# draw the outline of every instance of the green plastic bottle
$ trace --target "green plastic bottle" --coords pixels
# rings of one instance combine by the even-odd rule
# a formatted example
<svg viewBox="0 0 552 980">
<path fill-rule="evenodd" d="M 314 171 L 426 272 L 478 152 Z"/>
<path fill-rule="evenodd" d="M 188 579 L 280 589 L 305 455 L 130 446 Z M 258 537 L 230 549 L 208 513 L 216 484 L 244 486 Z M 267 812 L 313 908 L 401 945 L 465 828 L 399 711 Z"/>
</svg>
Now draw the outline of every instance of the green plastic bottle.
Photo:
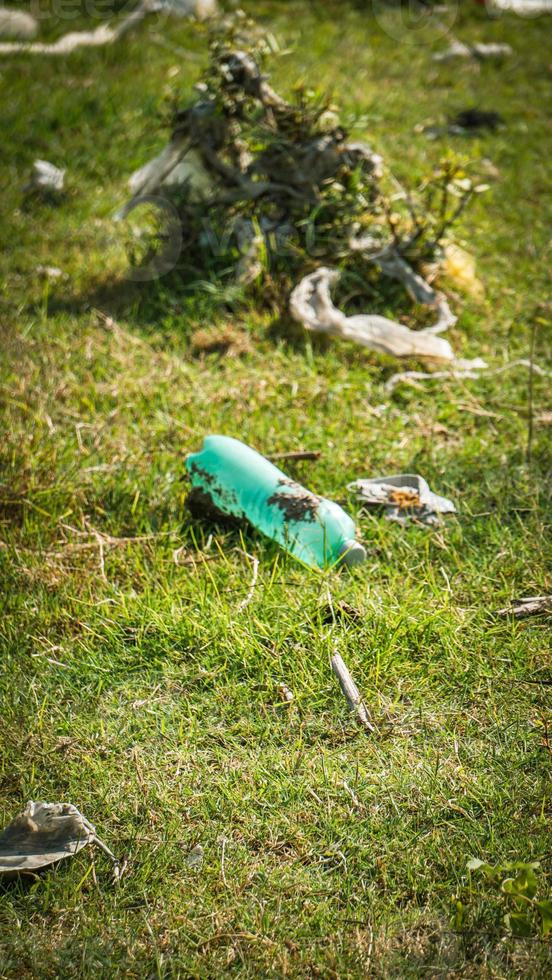
<svg viewBox="0 0 552 980">
<path fill-rule="evenodd" d="M 186 466 L 193 486 L 217 510 L 225 514 L 245 519 L 306 564 L 323 568 L 338 563 L 353 565 L 361 563 L 366 557 L 365 549 L 355 538 L 355 527 L 353 521 L 336 503 L 314 494 L 289 478 L 266 458 L 240 441 L 230 437 L 213 435 L 204 438 L 202 450 L 187 457 Z"/>
</svg>

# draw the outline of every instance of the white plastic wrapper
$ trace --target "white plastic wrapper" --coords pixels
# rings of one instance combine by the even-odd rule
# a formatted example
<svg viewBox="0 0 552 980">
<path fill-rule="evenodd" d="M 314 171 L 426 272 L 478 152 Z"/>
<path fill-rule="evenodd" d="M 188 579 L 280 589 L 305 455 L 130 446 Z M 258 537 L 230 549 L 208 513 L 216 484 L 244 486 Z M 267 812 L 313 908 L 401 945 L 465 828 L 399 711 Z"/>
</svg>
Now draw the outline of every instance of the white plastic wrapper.
<svg viewBox="0 0 552 980">
<path fill-rule="evenodd" d="M 458 58 L 471 58 L 483 60 L 491 58 L 500 58 L 509 56 L 514 52 L 509 44 L 503 43 L 476 43 L 468 45 L 455 38 L 448 48 L 433 55 L 433 60 L 439 62 L 444 62 Z"/>
<path fill-rule="evenodd" d="M 195 16 L 201 19 L 214 15 L 217 9 L 215 0 L 143 0 L 138 6 L 112 28 L 107 22 L 90 31 L 75 31 L 67 33 L 51 43 L 35 42 L 31 43 L 17 42 L 0 43 L 0 54 L 8 54 L 21 53 L 51 55 L 66 55 L 84 47 L 99 47 L 112 44 L 142 21 L 146 16 L 165 10 L 176 15 L 185 16 Z"/>
<path fill-rule="evenodd" d="M 419 474 L 403 474 L 394 476 L 371 479 L 360 479 L 348 485 L 348 489 L 354 491 L 363 504 L 385 508 L 386 517 L 390 520 L 403 524 L 413 521 L 434 525 L 441 523 L 439 515 L 457 512 L 454 503 L 448 499 L 432 492 L 427 483 Z"/>
<path fill-rule="evenodd" d="M 40 160 L 36 160 L 33 165 L 29 188 L 35 189 L 59 192 L 63 191 L 66 171 L 57 167 L 48 161 Z"/>
<path fill-rule="evenodd" d="M 449 342 L 436 334 L 436 326 L 414 332 L 404 325 L 378 315 L 362 314 L 347 316 L 333 304 L 329 288 L 339 279 L 339 271 L 322 267 L 306 277 L 294 288 L 290 298 L 290 312 L 307 330 L 324 333 L 357 343 L 374 350 L 400 358 L 415 357 L 449 362 L 454 360 L 454 353 Z M 438 318 L 437 330 L 443 329 L 440 323 L 441 311 L 436 307 Z"/>
</svg>

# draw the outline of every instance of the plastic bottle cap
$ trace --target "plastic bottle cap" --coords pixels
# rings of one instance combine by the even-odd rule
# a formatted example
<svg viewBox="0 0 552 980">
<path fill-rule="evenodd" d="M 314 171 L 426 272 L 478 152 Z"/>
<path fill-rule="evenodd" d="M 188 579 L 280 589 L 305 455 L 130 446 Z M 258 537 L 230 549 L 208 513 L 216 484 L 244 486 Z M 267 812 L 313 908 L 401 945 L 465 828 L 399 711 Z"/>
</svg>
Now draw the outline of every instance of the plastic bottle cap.
<svg viewBox="0 0 552 980">
<path fill-rule="evenodd" d="M 354 539 L 350 539 L 344 543 L 339 552 L 342 562 L 348 566 L 354 566 L 363 563 L 366 559 L 367 556 L 366 551 L 362 544 Z"/>
</svg>

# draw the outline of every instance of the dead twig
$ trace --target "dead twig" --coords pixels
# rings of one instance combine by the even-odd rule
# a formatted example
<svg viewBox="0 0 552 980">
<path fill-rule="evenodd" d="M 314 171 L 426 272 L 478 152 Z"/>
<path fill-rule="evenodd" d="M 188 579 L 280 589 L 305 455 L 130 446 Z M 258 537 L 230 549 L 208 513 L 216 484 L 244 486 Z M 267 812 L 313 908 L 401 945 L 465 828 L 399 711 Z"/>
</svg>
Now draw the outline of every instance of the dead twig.
<svg viewBox="0 0 552 980">
<path fill-rule="evenodd" d="M 344 779 L 341 784 L 346 791 L 349 795 L 355 807 L 360 810 L 365 810 L 364 804 L 360 801 L 358 797 L 354 791 Z"/>
<path fill-rule="evenodd" d="M 224 886 L 227 888 L 229 888 L 225 873 L 225 854 L 227 839 L 223 835 L 221 843 L 222 847 L 221 852 L 221 875 Z"/>
<path fill-rule="evenodd" d="M 351 710 L 355 711 L 359 722 L 366 731 L 374 733 L 375 729 L 371 722 L 368 711 L 361 697 L 357 687 L 343 659 L 340 654 L 336 652 L 331 659 L 331 666 L 338 680 L 343 694 Z"/>
<path fill-rule="evenodd" d="M 528 382 L 528 414 L 527 435 L 526 462 L 527 466 L 531 465 L 533 434 L 533 389 L 534 367 L 534 361 L 536 337 L 537 321 L 535 316 L 532 325 L 529 363 Z"/>
<path fill-rule="evenodd" d="M 98 545 L 98 550 L 100 573 L 102 580 L 107 584 L 107 577 L 105 569 L 104 550 L 104 545 L 102 537 L 100 533 L 94 530 L 93 533 Z"/>
<path fill-rule="evenodd" d="M 543 728 L 542 741 L 543 745 L 552 757 L 552 746 L 550 738 L 550 734 L 547 720 L 544 716 L 542 719 Z"/>
<path fill-rule="evenodd" d="M 510 616 L 517 619 L 522 619 L 531 616 L 552 613 L 552 596 L 536 596 L 534 597 L 526 597 L 513 600 L 511 606 L 505 607 L 497 611 L 496 615 L 501 618 L 506 618 Z"/>
<path fill-rule="evenodd" d="M 96 845 L 111 861 L 113 865 L 113 876 L 115 881 L 119 881 L 124 870 L 119 861 L 108 846 L 96 835 L 92 839 L 92 843 Z M 126 866 L 126 860 L 123 865 Z"/>
</svg>

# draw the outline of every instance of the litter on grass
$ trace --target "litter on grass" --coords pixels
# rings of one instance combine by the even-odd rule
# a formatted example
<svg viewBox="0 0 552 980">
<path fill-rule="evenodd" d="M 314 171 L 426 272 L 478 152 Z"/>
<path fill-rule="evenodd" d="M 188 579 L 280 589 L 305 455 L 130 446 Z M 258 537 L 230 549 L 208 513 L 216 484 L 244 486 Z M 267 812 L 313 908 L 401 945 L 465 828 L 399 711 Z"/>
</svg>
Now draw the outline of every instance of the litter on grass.
<svg viewBox="0 0 552 980">
<path fill-rule="evenodd" d="M 192 849 L 187 856 L 185 862 L 187 867 L 198 870 L 202 868 L 204 860 L 204 849 L 201 844 L 197 844 Z"/>
<path fill-rule="evenodd" d="M 523 17 L 532 17 L 547 13 L 552 15 L 552 0 L 490 0 L 491 6 L 498 10 L 515 13 Z"/>
<path fill-rule="evenodd" d="M 356 529 L 352 520 L 337 503 L 313 493 L 293 480 L 262 455 L 238 440 L 225 436 L 211 435 L 205 438 L 201 451 L 187 456 L 186 465 L 193 488 L 190 495 L 195 508 L 208 516 L 228 515 L 239 520 L 246 520 L 306 565 L 323 568 L 344 563 L 350 566 L 363 562 L 367 556 L 363 546 L 355 539 Z M 253 576 L 249 592 L 238 608 L 243 610 L 253 597 L 258 571 L 258 560 L 248 555 L 253 565 Z"/>
<path fill-rule="evenodd" d="M 50 43 L 35 42 L 31 43 L 16 42 L 0 44 L 0 54 L 21 53 L 51 55 L 67 55 L 78 49 L 88 47 L 99 47 L 115 43 L 149 15 L 163 10 L 184 16 L 196 16 L 201 19 L 213 15 L 217 10 L 215 0 L 144 0 L 114 27 L 110 27 L 106 22 L 91 31 L 70 32 L 60 37 L 57 41 Z"/>
<path fill-rule="evenodd" d="M 450 343 L 436 334 L 455 321 L 444 300 L 438 298 L 431 289 L 438 318 L 435 325 L 424 330 L 414 331 L 399 323 L 382 316 L 373 314 L 361 314 L 347 316 L 333 304 L 329 289 L 339 278 L 338 270 L 322 267 L 302 279 L 290 296 L 290 311 L 293 317 L 303 325 L 306 330 L 324 333 L 360 344 L 373 350 L 397 357 L 415 357 L 446 361 L 454 361 L 454 354 Z"/>
<path fill-rule="evenodd" d="M 157 0 L 157 5 L 159 9 L 165 9 L 183 16 L 189 16 L 204 19 L 214 16 L 218 11 L 218 7 L 217 0 Z"/>
<path fill-rule="evenodd" d="M 182 229 L 182 274 L 196 277 L 197 267 L 234 268 L 234 285 L 260 287 L 264 275 L 286 297 L 290 279 L 297 284 L 291 295 L 291 314 L 308 329 L 333 334 L 396 357 L 415 357 L 455 362 L 450 342 L 436 336 L 457 322 L 443 294 L 433 289 L 420 273 L 425 263 L 441 259 L 448 232 L 474 197 L 486 187 L 473 182 L 458 164 L 445 159 L 417 188 L 402 187 L 369 144 L 350 139 L 332 101 L 300 87 L 289 102 L 270 86 L 264 67 L 269 54 L 274 55 L 278 45 L 244 17 L 222 19 L 210 33 L 210 60 L 191 102 L 174 112 L 170 142 L 164 150 L 130 177 L 131 198 L 116 215 L 123 219 L 137 203 L 171 186 Z M 414 331 L 390 318 L 368 314 L 348 316 L 333 305 L 330 294 L 338 268 L 359 278 L 365 266 L 401 283 L 414 302 L 429 307 L 436 317 L 431 327 Z M 314 273 L 308 255 L 320 266 Z"/>
<path fill-rule="evenodd" d="M 58 55 L 67 55 L 78 49 L 88 47 L 98 47 L 112 44 L 143 20 L 153 9 L 153 4 L 145 0 L 114 28 L 106 24 L 102 24 L 91 31 L 77 31 L 67 33 L 54 42 L 50 43 L 36 42 L 27 44 L 23 43 L 0 43 L 0 54 L 24 53 L 29 54 Z"/>
<path fill-rule="evenodd" d="M 440 515 L 457 512 L 454 503 L 448 499 L 432 492 L 427 483 L 421 476 L 414 474 L 404 474 L 395 476 L 371 479 L 361 479 L 348 484 L 348 489 L 354 491 L 363 504 L 380 507 L 384 506 L 387 519 L 404 525 L 411 521 L 420 522 L 429 526 L 441 524 Z"/>
<path fill-rule="evenodd" d="M 25 189 L 32 192 L 32 190 L 59 193 L 63 190 L 66 171 L 57 167 L 48 161 L 38 159 L 34 162 L 29 183 Z"/>
<path fill-rule="evenodd" d="M 113 861 L 116 874 L 119 866 L 111 851 L 97 836 L 95 828 L 80 812 L 76 807 L 68 803 L 50 803 L 29 801 L 24 811 L 18 814 L 0 834 L 0 873 L 21 872 L 33 872 L 48 866 L 58 861 L 74 855 L 89 844 L 96 844 Z"/>
<path fill-rule="evenodd" d="M 0 37 L 8 37 L 26 40 L 32 39 L 36 34 L 38 30 L 38 23 L 34 17 L 25 12 L 4 7 L 0 7 Z"/>
<path fill-rule="evenodd" d="M 460 58 L 479 60 L 508 57 L 514 52 L 509 44 L 501 43 L 476 43 L 468 45 L 455 38 L 448 48 L 433 55 L 433 60 L 439 62 L 444 62 Z"/>
</svg>

